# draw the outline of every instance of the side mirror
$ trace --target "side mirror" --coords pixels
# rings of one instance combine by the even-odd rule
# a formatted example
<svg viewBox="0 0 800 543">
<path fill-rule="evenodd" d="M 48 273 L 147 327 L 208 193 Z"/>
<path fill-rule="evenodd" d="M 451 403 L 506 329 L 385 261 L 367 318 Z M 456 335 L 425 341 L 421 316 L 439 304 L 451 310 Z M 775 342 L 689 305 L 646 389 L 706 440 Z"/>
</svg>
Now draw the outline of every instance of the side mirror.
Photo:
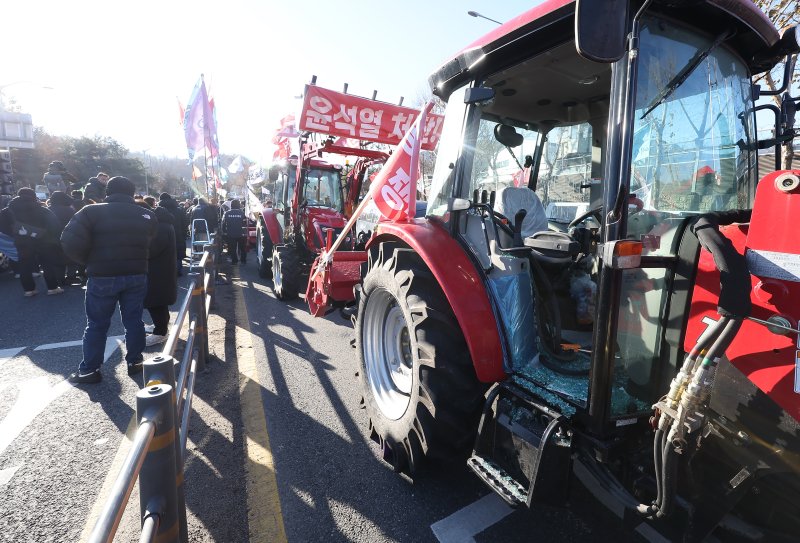
<svg viewBox="0 0 800 543">
<path fill-rule="evenodd" d="M 629 29 L 628 16 L 629 4 L 628 0 L 577 0 L 575 20 L 575 40 L 577 52 L 583 57 L 589 60 L 602 63 L 612 63 L 618 61 L 626 52 L 626 37 Z"/>
</svg>

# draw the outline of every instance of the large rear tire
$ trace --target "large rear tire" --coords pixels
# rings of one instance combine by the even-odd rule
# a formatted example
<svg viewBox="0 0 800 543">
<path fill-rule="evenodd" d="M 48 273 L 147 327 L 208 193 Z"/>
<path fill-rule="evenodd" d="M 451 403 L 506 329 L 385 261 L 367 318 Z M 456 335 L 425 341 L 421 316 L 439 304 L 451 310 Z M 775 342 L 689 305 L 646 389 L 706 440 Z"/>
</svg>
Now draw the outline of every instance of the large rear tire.
<svg viewBox="0 0 800 543">
<path fill-rule="evenodd" d="M 381 447 L 383 457 L 395 470 L 412 474 L 422 466 L 425 459 L 450 460 L 466 452 L 473 443 L 484 398 L 485 386 L 477 380 L 465 340 L 448 302 L 438 283 L 420 257 L 412 250 L 388 242 L 370 250 L 367 272 L 359 292 L 356 334 L 360 366 L 359 374 L 372 437 Z"/>
<path fill-rule="evenodd" d="M 272 271 L 272 263 L 271 259 L 273 250 L 273 244 L 268 234 L 264 235 L 263 229 L 259 227 L 257 230 L 256 251 L 256 259 L 259 277 L 266 279 L 271 279 L 273 274 Z"/>
<path fill-rule="evenodd" d="M 287 301 L 297 298 L 298 294 L 298 284 L 301 273 L 299 257 L 296 248 L 290 245 L 280 245 L 275 247 L 272 256 L 272 266 L 274 291 L 278 300 Z"/>
</svg>

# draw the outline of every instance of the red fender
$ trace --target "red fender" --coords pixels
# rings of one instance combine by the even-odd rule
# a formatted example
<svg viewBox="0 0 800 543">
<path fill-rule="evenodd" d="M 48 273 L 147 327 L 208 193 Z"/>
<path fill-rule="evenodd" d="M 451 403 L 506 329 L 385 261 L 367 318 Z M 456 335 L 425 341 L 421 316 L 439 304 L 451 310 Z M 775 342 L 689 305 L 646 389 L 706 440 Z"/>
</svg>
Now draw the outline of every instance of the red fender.
<svg viewBox="0 0 800 543">
<path fill-rule="evenodd" d="M 264 207 L 261 213 L 265 226 L 273 245 L 283 244 L 282 228 L 278 219 L 278 215 L 274 209 L 269 207 Z"/>
<path fill-rule="evenodd" d="M 415 219 L 411 221 L 399 223 L 382 222 L 377 225 L 377 235 L 370 240 L 367 247 L 395 238 L 407 245 L 420 255 L 435 277 L 449 302 L 466 340 L 478 379 L 483 382 L 496 382 L 508 377 L 503 369 L 503 354 L 496 319 L 487 293 L 475 267 L 457 241 L 440 225 L 424 219 Z"/>
</svg>

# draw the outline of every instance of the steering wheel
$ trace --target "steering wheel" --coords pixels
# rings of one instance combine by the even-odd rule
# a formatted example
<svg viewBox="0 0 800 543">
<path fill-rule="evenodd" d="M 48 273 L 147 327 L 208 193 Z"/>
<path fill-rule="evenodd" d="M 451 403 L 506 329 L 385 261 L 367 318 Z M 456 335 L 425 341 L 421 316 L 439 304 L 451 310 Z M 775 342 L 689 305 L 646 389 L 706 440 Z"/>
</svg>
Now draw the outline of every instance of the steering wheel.
<svg viewBox="0 0 800 543">
<path fill-rule="evenodd" d="M 568 225 L 568 229 L 572 228 L 583 222 L 590 217 L 594 217 L 598 222 L 598 223 L 602 223 L 602 205 L 588 210 L 571 221 Z"/>
</svg>

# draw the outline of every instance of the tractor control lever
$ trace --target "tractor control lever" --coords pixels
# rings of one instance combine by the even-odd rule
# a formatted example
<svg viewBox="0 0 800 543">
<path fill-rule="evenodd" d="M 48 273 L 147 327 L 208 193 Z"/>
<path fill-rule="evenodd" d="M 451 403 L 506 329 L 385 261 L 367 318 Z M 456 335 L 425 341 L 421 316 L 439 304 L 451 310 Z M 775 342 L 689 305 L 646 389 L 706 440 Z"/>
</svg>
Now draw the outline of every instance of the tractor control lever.
<svg viewBox="0 0 800 543">
<path fill-rule="evenodd" d="M 524 209 L 520 209 L 514 216 L 513 233 L 513 247 L 519 247 L 523 245 L 521 233 L 523 221 L 528 212 Z"/>
</svg>

